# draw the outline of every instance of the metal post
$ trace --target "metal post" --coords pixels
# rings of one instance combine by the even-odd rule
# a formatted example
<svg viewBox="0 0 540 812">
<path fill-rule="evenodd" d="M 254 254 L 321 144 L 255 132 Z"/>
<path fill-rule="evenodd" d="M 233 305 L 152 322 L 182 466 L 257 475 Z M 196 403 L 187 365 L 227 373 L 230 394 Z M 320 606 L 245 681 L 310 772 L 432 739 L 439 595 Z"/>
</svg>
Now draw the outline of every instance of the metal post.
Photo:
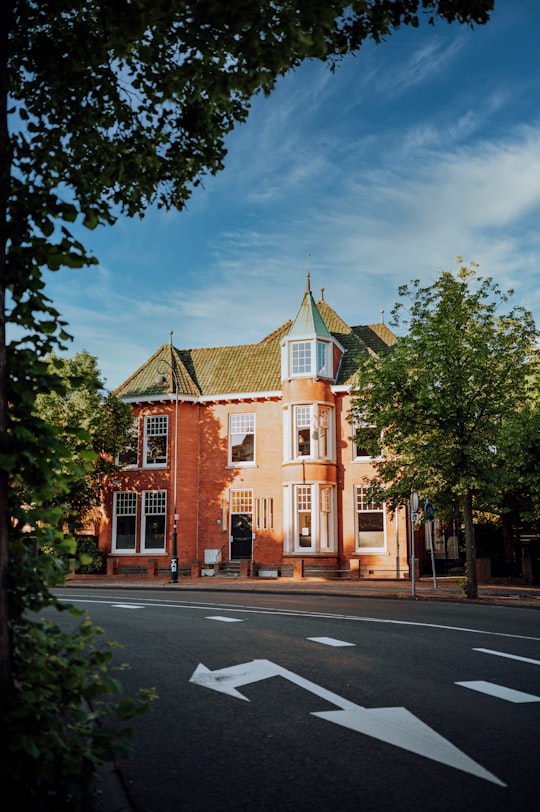
<svg viewBox="0 0 540 812">
<path fill-rule="evenodd" d="M 416 585 L 415 562 L 415 548 L 414 529 L 414 525 L 418 518 L 418 510 L 419 500 L 418 493 L 413 490 L 410 497 L 411 523 L 411 556 L 410 560 L 411 572 L 411 579 L 412 597 L 416 597 Z"/>
<path fill-rule="evenodd" d="M 177 479 L 178 457 L 178 416 L 179 394 L 179 384 L 177 375 L 173 365 L 164 359 L 160 359 L 159 364 L 164 364 L 168 366 L 171 371 L 175 389 L 175 437 L 174 441 L 173 478 L 173 529 L 172 546 L 170 568 L 172 583 L 178 583 L 178 561 L 177 538 L 177 521 L 179 517 L 177 510 Z"/>
</svg>

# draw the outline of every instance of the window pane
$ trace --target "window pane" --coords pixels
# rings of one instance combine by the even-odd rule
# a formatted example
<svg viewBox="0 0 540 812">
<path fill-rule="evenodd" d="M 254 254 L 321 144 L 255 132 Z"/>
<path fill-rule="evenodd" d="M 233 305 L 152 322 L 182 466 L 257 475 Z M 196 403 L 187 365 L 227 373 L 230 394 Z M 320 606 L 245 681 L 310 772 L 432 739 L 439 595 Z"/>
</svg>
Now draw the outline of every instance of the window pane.
<svg viewBox="0 0 540 812">
<path fill-rule="evenodd" d="M 359 546 L 369 548 L 384 548 L 384 530 L 383 513 L 378 513 L 365 512 L 358 514 L 358 524 Z"/>
<path fill-rule="evenodd" d="M 311 548 L 312 544 L 311 487 L 312 486 L 298 486 L 296 489 L 297 511 L 298 543 L 299 548 Z"/>
<path fill-rule="evenodd" d="M 165 550 L 165 525 L 166 491 L 150 491 L 144 493 L 143 512 L 143 549 Z"/>
<path fill-rule="evenodd" d="M 159 465 L 166 464 L 167 460 L 167 433 L 168 419 L 166 415 L 145 417 L 145 438 L 146 444 L 145 465 Z"/>
<path fill-rule="evenodd" d="M 117 550 L 135 550 L 136 518 L 133 514 L 133 516 L 126 516 L 118 517 L 116 521 L 116 532 L 114 546 Z"/>
<path fill-rule="evenodd" d="M 165 543 L 165 516 L 152 516 L 150 517 L 146 517 L 145 524 L 145 530 L 144 545 L 145 549 L 164 549 Z"/>
<path fill-rule="evenodd" d="M 364 486 L 357 487 L 357 500 L 358 544 L 359 548 L 384 549 L 385 545 L 384 526 L 384 504 L 368 498 L 368 488 Z"/>
<path fill-rule="evenodd" d="M 311 450 L 311 407 L 307 406 L 300 406 L 295 408 L 296 434 L 296 456 L 310 456 Z"/>
<path fill-rule="evenodd" d="M 130 438 L 128 444 L 118 453 L 117 464 L 121 467 L 133 467 L 138 465 L 139 421 L 135 417 L 130 434 Z"/>
<path fill-rule="evenodd" d="M 229 415 L 229 424 L 231 456 L 231 463 L 254 462 L 254 452 L 255 414 Z"/>
<path fill-rule="evenodd" d="M 114 504 L 115 506 L 115 533 L 113 541 L 113 548 L 117 550 L 134 550 L 136 545 L 136 516 L 137 494 L 134 492 L 119 492 L 115 494 Z"/>
<path fill-rule="evenodd" d="M 323 342 L 317 342 L 317 373 L 321 375 L 326 375 L 327 373 L 328 344 Z"/>
<path fill-rule="evenodd" d="M 311 360 L 311 342 L 295 342 L 291 344 L 292 356 L 292 374 L 304 374 L 311 373 L 312 369 Z"/>
</svg>

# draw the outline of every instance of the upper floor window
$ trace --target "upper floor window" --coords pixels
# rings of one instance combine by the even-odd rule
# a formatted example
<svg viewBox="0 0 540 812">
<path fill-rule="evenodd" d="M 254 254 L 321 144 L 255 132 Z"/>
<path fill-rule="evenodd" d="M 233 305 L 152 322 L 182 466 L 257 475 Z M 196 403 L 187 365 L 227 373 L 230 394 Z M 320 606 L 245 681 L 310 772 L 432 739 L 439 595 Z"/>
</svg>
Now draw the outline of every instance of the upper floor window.
<svg viewBox="0 0 540 812">
<path fill-rule="evenodd" d="M 311 457 L 311 440 L 312 406 L 294 406 L 295 418 L 295 457 Z"/>
<path fill-rule="evenodd" d="M 132 467 L 136 467 L 138 463 L 139 433 L 139 422 L 138 418 L 134 418 L 128 442 L 124 448 L 119 451 L 117 455 L 116 462 L 117 465 L 124 468 Z"/>
<path fill-rule="evenodd" d="M 255 459 L 255 414 L 251 413 L 233 414 L 229 415 L 229 464 L 238 465 L 254 463 Z"/>
<path fill-rule="evenodd" d="M 156 415 L 144 417 L 144 467 L 155 467 L 167 465 L 167 443 L 168 421 L 167 415 Z"/>
<path fill-rule="evenodd" d="M 316 403 L 309 405 L 294 405 L 290 411 L 284 413 L 292 415 L 292 419 L 285 418 L 286 422 L 284 428 L 286 437 L 290 436 L 290 450 L 286 448 L 286 459 L 310 458 L 316 460 L 328 460 L 333 459 L 334 452 L 333 409 L 325 405 Z"/>
<path fill-rule="evenodd" d="M 312 371 L 312 342 L 308 341 L 302 342 L 293 342 L 291 345 L 291 370 L 293 375 L 301 375 L 310 374 Z"/>
<path fill-rule="evenodd" d="M 353 435 L 352 439 L 353 447 L 353 459 L 363 459 L 377 457 L 381 451 L 381 445 L 380 436 L 376 434 L 376 429 L 369 424 L 356 418 L 353 422 Z"/>
<path fill-rule="evenodd" d="M 330 344 L 327 342 L 317 341 L 317 376 L 330 377 L 329 367 L 330 351 Z"/>
</svg>

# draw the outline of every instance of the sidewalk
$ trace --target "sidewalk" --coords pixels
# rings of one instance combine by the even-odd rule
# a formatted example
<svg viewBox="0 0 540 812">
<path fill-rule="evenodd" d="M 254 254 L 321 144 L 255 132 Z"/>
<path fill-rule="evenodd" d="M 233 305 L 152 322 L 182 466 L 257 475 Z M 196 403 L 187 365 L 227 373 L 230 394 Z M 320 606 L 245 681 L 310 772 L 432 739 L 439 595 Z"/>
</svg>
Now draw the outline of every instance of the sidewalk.
<svg viewBox="0 0 540 812">
<path fill-rule="evenodd" d="M 462 601 L 467 600 L 459 586 L 463 578 L 438 576 L 435 584 L 432 577 L 424 576 L 416 580 L 413 594 L 411 580 L 340 579 L 330 580 L 319 578 L 276 578 L 220 576 L 198 578 L 181 576 L 177 584 L 172 584 L 168 578 L 158 577 L 153 578 L 129 576 L 83 575 L 73 574 L 66 578 L 66 588 L 155 589 L 168 591 L 176 594 L 189 591 L 212 592 L 242 592 L 280 594 L 327 594 L 364 597 L 396 598 L 414 600 L 422 599 Z M 494 584 L 480 584 L 478 588 L 478 602 L 495 602 L 505 605 L 516 605 L 540 608 L 540 585 L 518 585 L 509 582 Z"/>
</svg>

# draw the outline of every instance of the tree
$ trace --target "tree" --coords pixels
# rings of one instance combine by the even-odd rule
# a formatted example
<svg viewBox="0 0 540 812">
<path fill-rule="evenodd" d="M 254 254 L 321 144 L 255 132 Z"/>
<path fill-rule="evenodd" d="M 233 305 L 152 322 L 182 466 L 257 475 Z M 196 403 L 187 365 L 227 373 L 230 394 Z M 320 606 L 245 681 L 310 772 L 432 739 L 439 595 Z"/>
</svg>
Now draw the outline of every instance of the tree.
<svg viewBox="0 0 540 812">
<path fill-rule="evenodd" d="M 79 530 L 92 519 L 94 511 L 101 503 L 101 493 L 104 476 L 117 470 L 114 461 L 116 454 L 128 444 L 133 423 L 132 409 L 111 393 L 106 392 L 97 367 L 97 359 L 85 351 L 75 354 L 73 359 L 53 355 L 48 358 L 48 368 L 52 375 L 58 378 L 58 387 L 53 393 L 38 393 L 36 400 L 36 413 L 47 423 L 56 428 L 67 454 L 66 464 L 70 466 L 75 463 L 80 473 L 78 477 L 70 470 L 68 491 L 61 495 L 60 502 L 64 510 L 61 521 L 72 532 Z"/>
<path fill-rule="evenodd" d="M 225 135 L 248 115 L 251 97 L 258 92 L 271 93 L 277 79 L 306 59 L 328 60 L 332 68 L 342 56 L 356 51 L 367 38 L 379 43 L 401 25 L 418 26 L 420 15 L 473 25 L 487 22 L 494 0 L 320 0 L 273 1 L 156 0 L 152 2 L 84 0 L 0 0 L 0 713 L 13 690 L 9 608 L 9 539 L 26 522 L 36 522 L 36 510 L 68 487 L 54 460 L 57 438 L 34 412 L 36 394 L 55 392 L 57 384 L 42 359 L 52 352 L 65 351 L 69 335 L 59 313 L 43 293 L 42 271 L 84 267 L 97 262 L 72 235 L 69 225 L 79 219 L 87 228 L 112 224 L 120 212 L 141 216 L 150 205 L 181 208 L 203 176 L 223 169 Z M 16 475 L 33 492 L 30 514 L 25 516 L 11 483 Z M 12 341 L 6 341 L 6 322 L 14 328 Z M 47 535 L 49 523 L 41 521 L 39 534 Z"/>
<path fill-rule="evenodd" d="M 421 287 L 418 280 L 399 289 L 399 295 L 407 304 L 398 301 L 392 312 L 393 325 L 408 325 L 408 332 L 387 355 L 376 358 L 367 356 L 361 360 L 358 372 L 358 392 L 354 400 L 353 412 L 383 438 L 382 456 L 376 461 L 377 478 L 374 484 L 389 500 L 404 501 L 414 488 L 437 504 L 459 503 L 464 522 L 467 571 L 467 596 L 477 598 L 476 559 L 472 508 L 478 495 L 493 485 L 493 477 L 505 416 L 518 413 L 520 406 L 531 397 L 533 345 L 538 333 L 531 314 L 520 306 L 503 312 L 512 293 L 504 294 L 491 279 L 478 276 L 474 264 L 468 267 L 461 264 L 458 273 L 443 272 L 429 287 Z"/>
</svg>

